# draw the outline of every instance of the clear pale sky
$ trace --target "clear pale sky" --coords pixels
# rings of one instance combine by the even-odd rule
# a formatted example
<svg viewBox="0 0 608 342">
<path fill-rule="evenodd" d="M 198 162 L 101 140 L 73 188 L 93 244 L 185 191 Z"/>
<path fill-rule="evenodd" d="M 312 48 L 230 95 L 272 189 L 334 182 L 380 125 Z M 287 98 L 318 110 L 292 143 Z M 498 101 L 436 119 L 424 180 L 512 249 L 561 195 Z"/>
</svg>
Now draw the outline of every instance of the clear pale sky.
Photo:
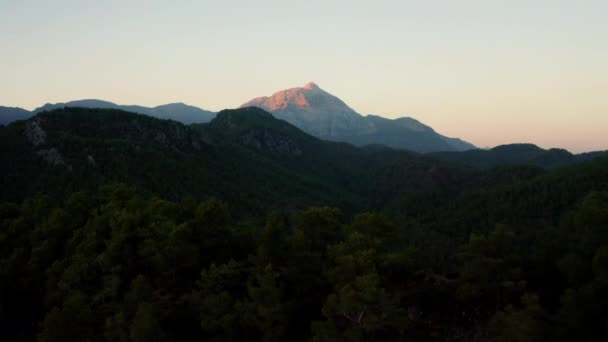
<svg viewBox="0 0 608 342">
<path fill-rule="evenodd" d="M 235 107 L 254 97 L 313 81 L 363 114 L 376 114 L 388 117 L 411 116 L 449 136 L 460 137 L 482 147 L 514 142 L 532 142 L 544 147 L 563 147 L 573 151 L 608 149 L 608 0 L 555 0 L 365 1 L 349 0 L 267 1 L 203 0 L 199 1 L 59 0 L 0 0 L 0 104 L 32 109 L 45 103 L 97 97 L 121 104 L 157 105 L 172 102 L 183 102 L 211 110 Z"/>
</svg>

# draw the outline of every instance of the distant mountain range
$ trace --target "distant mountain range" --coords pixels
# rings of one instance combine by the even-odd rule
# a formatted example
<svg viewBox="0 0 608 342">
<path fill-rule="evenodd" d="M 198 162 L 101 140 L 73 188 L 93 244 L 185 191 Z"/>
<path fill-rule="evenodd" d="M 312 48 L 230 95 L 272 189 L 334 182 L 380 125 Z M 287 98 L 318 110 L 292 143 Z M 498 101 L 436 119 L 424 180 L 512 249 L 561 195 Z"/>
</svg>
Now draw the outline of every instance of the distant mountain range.
<svg viewBox="0 0 608 342">
<path fill-rule="evenodd" d="M 134 113 L 142 114 L 162 119 L 170 119 L 187 124 L 208 122 L 214 118 L 216 113 L 181 103 L 175 103 L 152 107 L 148 107 L 136 105 L 120 105 L 106 101 L 94 99 L 86 99 L 61 103 L 52 104 L 48 103 L 30 112 L 24 109 L 18 108 L 0 107 L 0 124 L 7 124 L 14 121 L 26 119 L 36 114 L 46 111 L 68 107 L 92 108 L 109 109 L 118 109 Z"/>
<path fill-rule="evenodd" d="M 214 118 L 216 113 L 182 103 L 174 103 L 152 107 L 148 107 L 136 105 L 119 105 L 106 101 L 90 99 L 86 100 L 73 101 L 65 103 L 51 104 L 47 104 L 34 110 L 34 114 L 59 108 L 70 107 L 95 108 L 118 109 L 130 112 L 147 115 L 162 119 L 170 119 L 187 124 L 208 122 Z"/>
<path fill-rule="evenodd" d="M 374 115 L 361 116 L 337 97 L 325 91 L 311 81 L 304 86 L 279 91 L 268 97 L 258 97 L 243 104 L 240 108 L 257 107 L 269 112 L 274 116 L 291 124 L 309 134 L 324 140 L 349 143 L 356 146 L 379 145 L 422 153 L 430 153 L 434 158 L 478 168 L 490 168 L 502 165 L 533 165 L 545 168 L 555 168 L 588 160 L 607 153 L 602 151 L 579 154 L 574 154 L 562 149 L 553 149 L 545 150 L 531 144 L 515 144 L 499 146 L 491 149 L 479 149 L 467 142 L 457 138 L 451 138 L 441 135 L 428 126 L 410 117 L 390 119 Z M 17 120 L 25 120 L 39 113 L 65 108 L 85 108 L 116 109 L 163 119 L 169 119 L 186 124 L 195 124 L 208 123 L 216 117 L 217 113 L 182 103 L 174 103 L 151 107 L 135 105 L 120 105 L 106 101 L 94 99 L 86 99 L 52 104 L 48 103 L 31 111 L 20 108 L 0 106 L 0 125 L 6 125 Z"/>
<path fill-rule="evenodd" d="M 259 203 L 291 208 L 314 205 L 337 205 L 358 210 L 367 207 L 406 207 L 410 212 L 422 203 L 444 198 L 488 179 L 491 184 L 513 181 L 514 177 L 530 177 L 547 172 L 540 168 L 519 165 L 536 165 L 546 169 L 570 165 L 607 154 L 595 153 L 575 156 L 560 150 L 544 150 L 532 145 L 508 145 L 485 151 L 420 154 L 377 145 L 360 148 L 344 143 L 321 140 L 259 108 L 253 107 L 221 111 L 210 123 L 186 125 L 170 120 L 163 120 L 113 109 L 68 108 L 42 112 L 27 120 L 0 127 L 0 186 L 3 190 L 0 198 L 15 199 L 40 192 L 58 193 L 86 188 L 92 191 L 105 182 L 112 181 L 132 184 L 151 193 L 177 199 L 189 194 L 201 199 L 210 196 L 227 199 L 239 205 L 239 211 L 250 212 L 260 209 Z M 495 172 L 493 166 L 509 168 L 509 173 Z M 479 177 L 487 172 L 493 176 Z"/>
<path fill-rule="evenodd" d="M 0 125 L 6 125 L 12 122 L 20 120 L 24 120 L 32 116 L 32 113 L 24 109 L 15 107 L 8 107 L 0 106 Z"/>
<path fill-rule="evenodd" d="M 240 107 L 259 107 L 271 113 L 276 117 L 286 121 L 314 136 L 326 140 L 351 143 L 357 146 L 370 145 L 384 145 L 394 148 L 418 152 L 461 151 L 475 149 L 474 145 L 459 139 L 446 137 L 436 132 L 431 128 L 412 118 L 405 117 L 392 120 L 373 115 L 363 116 L 352 109 L 337 97 L 330 94 L 312 82 L 304 86 L 280 91 L 269 97 L 260 97 L 247 102 Z M 0 124 L 5 125 L 14 121 L 26 119 L 41 112 L 68 107 L 115 109 L 146 115 L 162 119 L 171 119 L 186 124 L 210 122 L 217 113 L 181 103 L 168 104 L 155 107 L 148 107 L 136 105 L 120 105 L 107 101 L 92 99 L 81 100 L 52 104 L 48 103 L 30 112 L 20 108 L 0 107 Z"/>
<path fill-rule="evenodd" d="M 356 146 L 383 145 L 393 148 L 423 153 L 431 153 L 435 158 L 481 168 L 488 168 L 507 164 L 511 165 L 518 164 L 534 165 L 546 168 L 554 168 L 590 159 L 606 152 L 597 152 L 575 155 L 563 149 L 544 150 L 532 144 L 517 144 L 501 146 L 487 150 L 477 149 L 474 145 L 457 138 L 449 138 L 438 133 L 428 126 L 410 117 L 403 117 L 391 120 L 380 116 L 372 115 L 363 116 L 355 111 L 337 97 L 325 91 L 312 82 L 304 86 L 279 91 L 268 97 L 258 97 L 243 104 L 241 108 L 258 107 L 291 124 L 309 134 L 324 140 L 349 143 Z M 0 106 L 0 125 L 6 125 L 15 121 L 27 119 L 39 113 L 69 107 L 115 109 L 146 115 L 161 119 L 170 119 L 186 124 L 194 124 L 207 123 L 216 117 L 217 113 L 181 103 L 175 103 L 152 107 L 133 105 L 120 105 L 107 101 L 92 99 L 87 99 L 53 104 L 46 104 L 32 111 L 19 108 Z"/>
<path fill-rule="evenodd" d="M 437 133 L 431 128 L 410 117 L 404 117 L 392 120 L 373 115 L 364 116 L 356 112 L 337 97 L 325 91 L 315 84 L 311 82 L 302 87 L 298 87 L 276 92 L 271 97 L 259 97 L 245 103 L 241 107 L 255 106 L 267 110 L 276 116 L 321 139 L 346 142 L 359 146 L 365 145 L 380 144 L 394 148 L 403 149 L 419 152 L 444 151 L 461 151 L 475 149 L 474 145 L 459 139 L 449 138 Z"/>
</svg>

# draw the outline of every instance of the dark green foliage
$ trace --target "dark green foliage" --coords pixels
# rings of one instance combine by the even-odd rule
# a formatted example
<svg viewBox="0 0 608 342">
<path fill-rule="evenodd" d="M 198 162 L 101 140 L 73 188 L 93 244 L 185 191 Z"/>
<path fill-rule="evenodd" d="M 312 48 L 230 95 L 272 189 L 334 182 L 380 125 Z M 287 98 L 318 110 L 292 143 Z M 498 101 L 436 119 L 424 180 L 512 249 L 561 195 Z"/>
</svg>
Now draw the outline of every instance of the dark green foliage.
<svg viewBox="0 0 608 342">
<path fill-rule="evenodd" d="M 69 108 L 40 114 L 30 121 L 17 123 L 1 130 L 0 160 L 4 166 L 1 171 L 2 199 L 19 200 L 40 191 L 58 196 L 67 191 L 93 190 L 110 180 L 130 184 L 140 191 L 175 200 L 187 196 L 198 198 L 220 197 L 235 203 L 237 214 L 260 214 L 260 202 L 292 207 L 330 202 L 334 204 L 346 203 L 352 207 L 359 199 L 354 192 L 345 192 L 342 197 L 337 195 L 339 188 L 306 171 L 297 171 L 295 164 L 284 164 L 273 159 L 274 154 L 253 153 L 246 147 L 233 144 L 228 140 L 217 143 L 208 137 L 214 134 L 213 127 L 205 128 L 204 133 L 181 124 L 113 110 Z M 35 146 L 28 137 L 28 132 L 34 131 L 37 126 L 43 131 L 46 138 Z"/>
<path fill-rule="evenodd" d="M 583 336 L 604 336 L 608 285 L 606 273 L 608 255 L 608 194 L 591 193 L 561 217 L 559 224 L 519 234 L 501 224 L 488 233 L 473 233 L 454 254 L 452 273 L 437 273 L 420 259 L 422 241 L 416 231 L 396 225 L 380 214 L 365 213 L 348 220 L 337 208 L 312 208 L 286 217 L 276 211 L 269 213 L 265 224 L 259 227 L 235 224 L 225 204 L 214 199 L 197 204 L 186 201 L 178 203 L 139 196 L 132 188 L 121 185 L 106 186 L 93 196 L 77 192 L 60 203 L 39 195 L 18 205 L 7 203 L 0 205 L 2 261 L 0 265 L 3 330 L 11 340 L 82 340 L 172 340 L 196 335 L 211 340 L 244 339 L 272 341 L 288 339 L 347 340 L 439 339 L 451 336 L 463 339 L 475 332 L 505 340 L 566 340 Z M 427 296 L 443 298 L 440 303 Z"/>
<path fill-rule="evenodd" d="M 518 309 L 512 305 L 508 305 L 505 309 L 496 313 L 493 318 L 490 327 L 492 333 L 496 335 L 498 341 L 544 341 L 549 334 L 549 316 L 541 307 L 537 295 L 527 294 L 522 297 L 522 307 Z"/>
<path fill-rule="evenodd" d="M 333 264 L 327 272 L 328 280 L 333 284 L 333 290 L 327 298 L 322 310 L 326 320 L 314 323 L 313 328 L 316 340 L 336 339 L 355 340 L 394 338 L 402 333 L 407 327 L 408 321 L 400 301 L 401 292 L 396 289 L 388 289 L 383 286 L 391 284 L 391 279 L 382 279 L 381 275 L 389 276 L 392 272 L 408 266 L 411 253 L 404 241 L 397 243 L 396 227 L 379 216 L 371 214 L 364 214 L 355 218 L 351 225 L 345 227 L 345 240 L 329 247 L 329 257 Z M 402 273 L 402 280 L 407 276 Z"/>
<path fill-rule="evenodd" d="M 460 273 L 462 284 L 460 291 L 467 298 L 473 297 L 489 304 L 489 309 L 494 310 L 501 307 L 514 294 L 525 287 L 525 282 L 522 278 L 521 259 L 521 251 L 517 250 L 514 232 L 502 225 L 498 225 L 496 229 L 486 235 L 471 234 L 469 241 L 463 248 L 462 255 L 462 266 Z"/>
<path fill-rule="evenodd" d="M 549 169 L 553 169 L 589 160 L 601 156 L 608 156 L 608 152 L 604 151 L 600 152 L 586 153 L 575 155 L 563 149 L 554 149 L 545 150 L 535 145 L 529 144 L 512 144 L 508 145 L 502 145 L 488 150 L 472 149 L 468 151 L 460 152 L 437 152 L 428 154 L 436 158 L 486 169 L 499 166 L 510 165 L 532 165 Z"/>
<path fill-rule="evenodd" d="M 608 339 L 608 159 L 602 158 L 550 172 L 532 166 L 504 166 L 486 171 L 455 167 L 433 159 L 374 146 L 364 149 L 317 140 L 258 110 L 224 111 L 209 125 L 189 126 L 114 111 L 71 109 L 40 115 L 31 121 L 0 127 L 1 151 L 3 189 L 0 207 L 0 330 L 4 341 L 157 341 L 203 340 L 222 341 L 345 340 L 392 341 L 397 340 L 602 341 Z M 25 132 L 35 119 L 46 130 L 46 141 L 34 146 Z M 61 163 L 51 151 L 42 158 L 37 152 L 54 148 L 61 152 Z"/>
</svg>

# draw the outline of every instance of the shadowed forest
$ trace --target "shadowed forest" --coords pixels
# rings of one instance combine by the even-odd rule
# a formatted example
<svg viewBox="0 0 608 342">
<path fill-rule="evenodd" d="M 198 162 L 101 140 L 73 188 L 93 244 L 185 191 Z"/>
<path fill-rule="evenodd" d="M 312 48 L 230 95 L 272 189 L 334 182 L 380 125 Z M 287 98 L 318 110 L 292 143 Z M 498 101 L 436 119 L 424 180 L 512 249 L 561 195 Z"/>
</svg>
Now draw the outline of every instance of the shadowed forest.
<svg viewBox="0 0 608 342">
<path fill-rule="evenodd" d="M 187 125 L 114 110 L 65 108 L 0 127 L 1 194 L 0 215 L 0 327 L 5 341 L 179 341 L 183 340 L 248 341 L 602 341 L 608 338 L 608 158 L 601 153 L 581 156 L 524 145 L 507 146 L 491 151 L 420 154 L 377 146 L 359 147 L 319 140 L 257 108 L 222 111 L 208 124 Z"/>
</svg>

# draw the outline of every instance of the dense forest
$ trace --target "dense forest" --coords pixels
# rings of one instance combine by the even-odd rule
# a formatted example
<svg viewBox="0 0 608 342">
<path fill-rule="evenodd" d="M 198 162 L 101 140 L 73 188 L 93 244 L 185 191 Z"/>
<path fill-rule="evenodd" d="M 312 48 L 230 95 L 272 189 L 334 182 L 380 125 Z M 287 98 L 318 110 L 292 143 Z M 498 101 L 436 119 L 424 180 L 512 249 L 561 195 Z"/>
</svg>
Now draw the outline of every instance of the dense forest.
<svg viewBox="0 0 608 342">
<path fill-rule="evenodd" d="M 257 108 L 221 111 L 210 124 L 187 125 L 114 110 L 65 108 L 0 127 L 0 201 L 0 339 L 7 341 L 160 341 L 202 340 L 301 341 L 608 341 L 608 158 L 599 154 L 579 156 L 530 148 L 532 157 L 520 158 L 524 145 L 501 148 L 496 151 L 423 155 L 376 146 L 362 148 L 319 140 Z"/>
</svg>

